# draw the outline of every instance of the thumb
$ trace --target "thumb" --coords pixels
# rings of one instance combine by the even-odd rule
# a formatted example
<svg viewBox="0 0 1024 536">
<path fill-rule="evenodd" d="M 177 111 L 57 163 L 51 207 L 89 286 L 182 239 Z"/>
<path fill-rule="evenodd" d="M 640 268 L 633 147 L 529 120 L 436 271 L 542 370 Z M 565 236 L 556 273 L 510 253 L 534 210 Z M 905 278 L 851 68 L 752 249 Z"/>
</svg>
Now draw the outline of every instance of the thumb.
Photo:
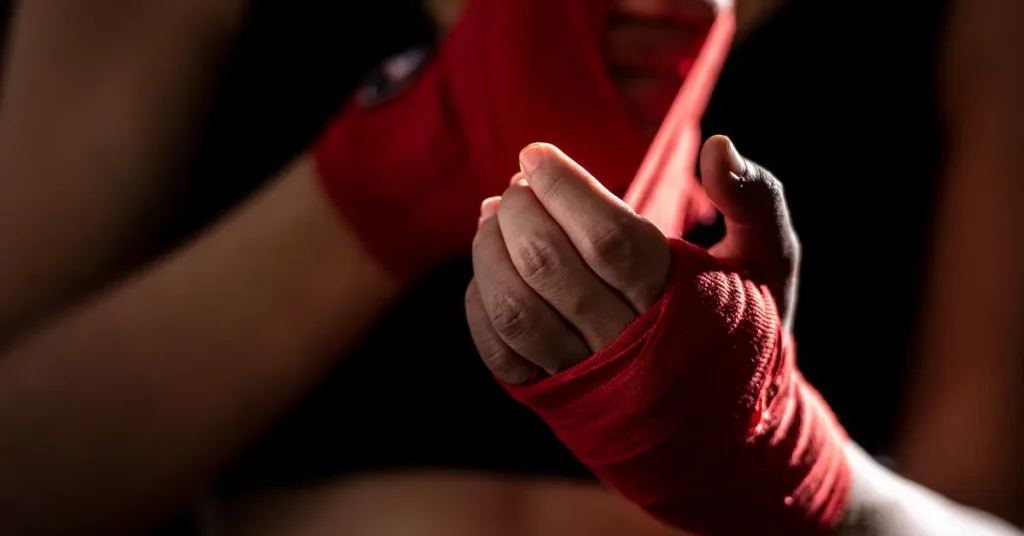
<svg viewBox="0 0 1024 536">
<path fill-rule="evenodd" d="M 723 215 L 726 229 L 725 237 L 709 251 L 713 256 L 737 264 L 751 273 L 755 280 L 769 287 L 778 305 L 780 314 L 789 327 L 793 315 L 800 258 L 800 244 L 793 227 L 781 184 L 773 175 L 760 166 L 743 158 L 726 136 L 713 136 L 705 142 L 700 155 L 700 166 L 703 185 L 709 198 Z"/>
</svg>

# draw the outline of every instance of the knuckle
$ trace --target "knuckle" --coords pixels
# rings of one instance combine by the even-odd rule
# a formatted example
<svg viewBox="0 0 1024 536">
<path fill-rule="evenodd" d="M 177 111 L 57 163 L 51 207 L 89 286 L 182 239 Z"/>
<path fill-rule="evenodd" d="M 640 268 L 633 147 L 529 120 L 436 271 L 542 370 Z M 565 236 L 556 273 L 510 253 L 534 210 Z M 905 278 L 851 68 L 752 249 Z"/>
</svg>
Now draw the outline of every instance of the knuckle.
<svg viewBox="0 0 1024 536">
<path fill-rule="evenodd" d="M 547 281 L 555 277 L 561 264 L 557 252 L 547 241 L 534 237 L 529 237 L 521 240 L 518 249 L 516 264 L 521 277 L 532 286 L 533 283 Z"/>
<path fill-rule="evenodd" d="M 772 174 L 766 171 L 763 171 L 763 180 L 764 186 L 771 196 L 777 205 L 783 204 L 785 199 L 785 189 L 783 183 Z"/>
<path fill-rule="evenodd" d="M 610 225 L 595 228 L 584 236 L 580 249 L 581 254 L 592 262 L 602 265 L 617 265 L 630 258 L 635 249 L 633 241 L 622 225 Z"/>
<path fill-rule="evenodd" d="M 746 180 L 760 187 L 777 205 L 784 201 L 784 185 L 773 174 L 760 165 L 748 160 L 747 165 Z"/>
<path fill-rule="evenodd" d="M 765 182 L 766 175 L 768 174 L 764 167 L 757 163 L 747 158 L 743 158 L 745 165 L 743 176 L 746 182 L 755 183 L 761 183 Z"/>
<path fill-rule="evenodd" d="M 489 298 L 487 305 L 488 316 L 495 331 L 506 340 L 521 338 L 528 333 L 529 315 L 528 308 L 523 300 L 510 293 L 502 293 Z"/>
<path fill-rule="evenodd" d="M 564 170 L 559 166 L 555 166 L 547 165 L 538 170 L 534 173 L 543 180 L 535 180 L 530 183 L 530 187 L 535 195 L 541 199 L 555 199 L 561 196 L 565 190 L 566 184 L 566 178 Z"/>
</svg>

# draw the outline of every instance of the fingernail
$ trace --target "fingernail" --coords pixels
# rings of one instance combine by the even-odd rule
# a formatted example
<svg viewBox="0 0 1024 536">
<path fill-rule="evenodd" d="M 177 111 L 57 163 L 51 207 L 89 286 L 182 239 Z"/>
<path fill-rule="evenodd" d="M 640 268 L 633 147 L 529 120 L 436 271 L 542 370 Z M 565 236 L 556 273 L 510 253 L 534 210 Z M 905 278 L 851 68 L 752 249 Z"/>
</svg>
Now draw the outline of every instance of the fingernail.
<svg viewBox="0 0 1024 536">
<path fill-rule="evenodd" d="M 536 170 L 544 157 L 543 150 L 540 144 L 535 143 L 529 145 L 520 152 L 520 164 L 522 171 L 528 174 Z"/>
<path fill-rule="evenodd" d="M 509 186 L 513 186 L 521 183 L 526 184 L 526 178 L 524 172 L 519 172 L 514 175 L 509 182 Z"/>
<path fill-rule="evenodd" d="M 500 204 L 501 197 L 491 197 L 484 200 L 481 205 L 481 213 L 479 221 L 478 219 L 478 224 L 482 224 L 487 219 L 494 216 L 496 213 Z"/>
<path fill-rule="evenodd" d="M 745 177 L 746 173 L 746 162 L 736 148 L 731 139 L 727 138 L 729 145 L 728 157 L 729 165 L 729 171 L 738 177 L 741 178 Z"/>
</svg>

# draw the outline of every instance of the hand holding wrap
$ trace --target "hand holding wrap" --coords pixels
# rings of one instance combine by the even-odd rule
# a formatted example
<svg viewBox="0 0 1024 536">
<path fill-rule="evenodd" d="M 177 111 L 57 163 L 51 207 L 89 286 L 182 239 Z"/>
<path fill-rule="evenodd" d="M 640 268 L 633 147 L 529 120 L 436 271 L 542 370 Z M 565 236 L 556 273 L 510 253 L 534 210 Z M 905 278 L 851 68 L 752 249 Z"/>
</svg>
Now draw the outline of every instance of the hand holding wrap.
<svg viewBox="0 0 1024 536">
<path fill-rule="evenodd" d="M 845 438 L 829 409 L 795 369 L 794 345 L 785 334 L 771 293 L 692 245 L 673 240 L 673 271 L 664 298 L 642 316 L 612 345 L 565 372 L 532 385 L 507 387 L 510 394 L 539 414 L 582 462 L 621 494 L 669 524 L 702 534 L 821 534 L 839 523 L 849 492 L 849 475 L 842 449 Z"/>
<path fill-rule="evenodd" d="M 841 521 L 849 495 L 850 474 L 844 453 L 845 435 L 825 404 L 798 372 L 786 321 L 792 310 L 799 251 L 779 182 L 761 168 L 742 159 L 724 137 L 709 139 L 700 159 L 707 194 L 724 214 L 727 236 L 708 252 L 675 238 L 667 240 L 578 168 L 550 149 L 546 163 L 507 190 L 494 217 L 482 221 L 474 250 L 475 279 L 466 298 L 470 329 L 484 359 L 516 399 L 533 409 L 584 464 L 627 498 L 673 526 L 705 534 L 823 534 Z M 532 363 L 552 375 L 539 380 L 522 375 L 522 362 Z M 542 221 L 557 222 L 561 229 L 538 232 Z M 587 281 L 596 276 L 620 299 Z M 581 334 L 591 352 L 580 352 L 575 333 Z M 612 236 L 614 247 L 592 247 Z M 526 184 L 539 203 L 529 201 Z M 688 210 L 689 204 L 679 203 L 676 210 Z"/>
</svg>

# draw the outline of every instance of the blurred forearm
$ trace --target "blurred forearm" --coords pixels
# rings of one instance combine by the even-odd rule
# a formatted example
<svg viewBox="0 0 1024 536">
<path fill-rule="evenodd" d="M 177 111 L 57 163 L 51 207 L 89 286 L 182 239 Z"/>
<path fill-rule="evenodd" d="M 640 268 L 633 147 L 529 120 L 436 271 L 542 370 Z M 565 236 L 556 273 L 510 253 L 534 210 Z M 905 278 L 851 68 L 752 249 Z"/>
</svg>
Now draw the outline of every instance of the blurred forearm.
<svg viewBox="0 0 1024 536">
<path fill-rule="evenodd" d="M 0 97 L 0 253 L 8 260 L 0 264 L 0 340 L 68 300 L 98 284 L 126 263 L 132 249 L 144 244 L 172 195 L 174 182 L 193 145 L 192 139 L 212 88 L 215 72 L 242 21 L 246 0 L 97 0 L 45 0 L 16 3 Z"/>
<path fill-rule="evenodd" d="M 40 330 L 0 354 L 0 528 L 3 534 L 111 534 L 147 523 L 184 499 L 330 367 L 339 350 L 352 343 L 397 290 L 337 217 L 310 176 L 312 168 L 304 163 L 195 243 L 137 277 Z"/>
<path fill-rule="evenodd" d="M 899 465 L 909 477 L 956 500 L 1024 522 L 1024 357 L 1024 339 L 1020 335 L 1024 320 L 1024 79 L 1024 66 L 1017 55 L 1024 45 L 1024 4 L 1016 0 L 962 0 L 955 2 L 946 44 L 944 86 L 949 134 L 947 172 L 944 195 L 940 209 L 932 275 L 926 302 L 921 361 Z"/>
</svg>

